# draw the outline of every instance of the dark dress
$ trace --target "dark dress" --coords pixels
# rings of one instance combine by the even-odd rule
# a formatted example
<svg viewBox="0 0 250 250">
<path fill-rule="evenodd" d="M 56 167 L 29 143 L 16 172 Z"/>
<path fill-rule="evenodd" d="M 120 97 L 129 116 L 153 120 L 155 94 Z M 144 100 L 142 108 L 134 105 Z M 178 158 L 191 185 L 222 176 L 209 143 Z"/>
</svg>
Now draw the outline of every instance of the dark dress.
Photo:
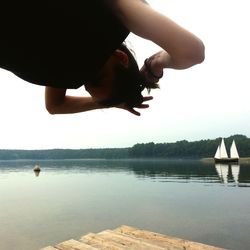
<svg viewBox="0 0 250 250">
<path fill-rule="evenodd" d="M 70 0 L 66 1 L 62 0 L 19 0 L 1 4 L 0 22 L 1 26 L 0 53 L 0 67 L 10 71 L 21 78 L 29 82 L 36 84 L 62 88 L 77 88 L 96 75 L 112 53 L 121 45 L 130 32 L 124 26 L 112 13 L 102 0 Z"/>
</svg>

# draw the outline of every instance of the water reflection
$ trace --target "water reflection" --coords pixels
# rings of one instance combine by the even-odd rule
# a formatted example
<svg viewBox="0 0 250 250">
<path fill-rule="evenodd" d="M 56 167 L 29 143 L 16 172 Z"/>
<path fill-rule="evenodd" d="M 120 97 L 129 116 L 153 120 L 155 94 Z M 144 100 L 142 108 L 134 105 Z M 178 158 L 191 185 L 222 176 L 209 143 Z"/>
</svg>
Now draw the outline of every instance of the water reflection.
<svg viewBox="0 0 250 250">
<path fill-rule="evenodd" d="M 233 178 L 236 184 L 238 184 L 240 169 L 240 165 L 238 165 L 234 164 L 236 165 L 231 165 L 231 170 Z"/>
<path fill-rule="evenodd" d="M 33 171 L 34 165 L 39 164 L 44 172 L 43 176 L 49 173 L 58 175 L 62 174 L 79 173 L 116 173 L 121 172 L 134 175 L 137 179 L 151 179 L 152 181 L 165 182 L 197 182 L 206 184 L 222 184 L 226 186 L 237 187 L 250 187 L 250 165 L 224 164 L 205 164 L 199 161 L 185 160 L 151 160 L 147 159 L 139 160 L 95 160 L 91 159 L 91 160 L 43 160 L 38 163 L 33 161 L 0 161 L 0 174 L 8 174 L 12 172 L 21 172 L 25 173 Z M 40 172 L 34 172 L 35 176 L 38 177 Z"/>
<path fill-rule="evenodd" d="M 215 164 L 215 167 L 218 175 L 222 183 L 223 183 L 226 185 L 227 185 L 229 180 L 231 179 L 236 185 L 237 187 L 239 184 L 239 179 L 240 169 L 240 165 L 236 164 L 231 164 L 233 165 L 227 164 Z"/>
<path fill-rule="evenodd" d="M 145 163 L 135 164 L 131 163 L 131 167 L 133 168 L 133 172 L 140 178 L 150 178 L 158 181 L 171 182 L 199 182 L 207 184 L 211 183 L 212 184 L 217 183 L 232 187 L 250 187 L 250 165 L 243 165 L 241 168 L 239 164 L 203 164 L 198 161 L 180 161 L 166 162 L 157 162 Z"/>
<path fill-rule="evenodd" d="M 226 184 L 228 183 L 228 167 L 230 167 L 226 164 L 215 164 L 215 167 L 218 175 L 221 181 Z"/>
</svg>

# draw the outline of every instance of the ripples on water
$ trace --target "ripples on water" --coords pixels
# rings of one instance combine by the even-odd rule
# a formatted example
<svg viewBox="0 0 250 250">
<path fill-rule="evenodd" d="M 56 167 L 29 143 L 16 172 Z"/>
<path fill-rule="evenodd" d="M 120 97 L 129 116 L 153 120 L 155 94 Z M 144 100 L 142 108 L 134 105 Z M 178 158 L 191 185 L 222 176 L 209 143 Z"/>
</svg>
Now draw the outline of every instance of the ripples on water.
<svg viewBox="0 0 250 250">
<path fill-rule="evenodd" d="M 250 246 L 249 232 L 250 228 L 250 196 L 248 187 L 250 187 L 250 165 L 242 165 L 204 164 L 198 161 L 131 160 L 59 160 L 57 161 L 0 161 L 0 249 L 25 250 L 34 250 L 72 238 L 78 238 L 82 235 L 91 231 L 96 232 L 109 228 L 113 228 L 125 224 L 162 233 L 231 249 L 244 250 Z M 39 164 L 41 168 L 40 174 L 36 175 L 32 170 L 35 164 Z"/>
<path fill-rule="evenodd" d="M 249 165 L 227 164 L 203 164 L 198 161 L 185 161 L 181 160 L 177 161 L 153 160 L 65 160 L 51 161 L 39 161 L 43 172 L 60 174 L 69 173 L 87 173 L 96 172 L 94 173 L 117 172 L 131 173 L 140 178 L 148 178 L 156 181 L 169 182 L 189 182 L 212 183 L 219 183 L 231 186 L 250 187 L 250 170 Z M 0 178 L 7 174 L 7 175 L 14 172 L 19 173 L 30 171 L 38 161 L 0 161 Z"/>
</svg>

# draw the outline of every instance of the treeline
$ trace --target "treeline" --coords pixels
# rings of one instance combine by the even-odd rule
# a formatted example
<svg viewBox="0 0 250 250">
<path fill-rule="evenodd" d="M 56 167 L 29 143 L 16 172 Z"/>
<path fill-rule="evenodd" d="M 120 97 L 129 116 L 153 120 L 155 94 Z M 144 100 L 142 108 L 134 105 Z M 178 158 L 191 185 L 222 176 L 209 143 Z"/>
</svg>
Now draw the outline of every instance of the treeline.
<svg viewBox="0 0 250 250">
<path fill-rule="evenodd" d="M 129 158 L 129 148 L 105 148 L 103 149 L 59 149 L 37 150 L 0 150 L 0 160 L 7 160 L 28 159 L 108 159 Z"/>
<path fill-rule="evenodd" d="M 191 142 L 185 141 L 187 140 L 178 141 L 174 143 L 159 143 L 155 144 L 154 142 L 143 144 L 137 144 L 132 147 L 130 151 L 130 157 L 142 157 L 165 158 L 208 158 L 213 157 L 220 142 L 221 142 L 221 137 L 213 140 L 203 140 Z M 229 154 L 229 149 L 234 138 L 236 144 L 240 157 L 250 157 L 250 139 L 243 135 L 234 135 L 224 139 L 228 154 Z"/>
<path fill-rule="evenodd" d="M 114 148 L 92 149 L 60 149 L 38 150 L 0 150 L 0 160 L 34 159 L 115 159 L 138 158 L 198 158 L 213 157 L 218 146 L 222 138 L 218 138 L 213 140 L 203 140 L 191 142 L 184 140 L 173 143 L 152 143 L 154 142 L 137 144 L 130 148 Z M 233 140 L 234 139 L 236 143 L 240 157 L 250 157 L 250 139 L 243 135 L 234 135 L 224 139 L 228 151 Z"/>
</svg>

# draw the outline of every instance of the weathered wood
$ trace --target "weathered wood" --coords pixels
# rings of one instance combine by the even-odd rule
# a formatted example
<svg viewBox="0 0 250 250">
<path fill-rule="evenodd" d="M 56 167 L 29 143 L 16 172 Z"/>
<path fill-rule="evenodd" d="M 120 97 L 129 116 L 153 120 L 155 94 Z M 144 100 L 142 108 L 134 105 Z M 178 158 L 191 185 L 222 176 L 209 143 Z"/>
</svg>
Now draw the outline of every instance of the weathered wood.
<svg viewBox="0 0 250 250">
<path fill-rule="evenodd" d="M 134 250 L 153 250 L 151 249 L 158 250 L 170 249 L 173 250 L 179 250 L 179 249 L 171 247 L 168 248 L 164 247 L 158 246 L 154 244 L 149 243 L 142 240 L 129 235 L 123 234 L 109 230 L 105 230 L 105 231 L 99 233 L 96 235 L 107 241 L 112 241 L 116 243 L 121 245 L 127 249 Z"/>
<path fill-rule="evenodd" d="M 108 241 L 102 238 L 96 234 L 90 233 L 86 235 L 82 237 L 81 238 L 80 240 L 85 243 L 90 245 L 99 249 L 119 250 L 127 249 L 125 247 L 112 241 Z"/>
<path fill-rule="evenodd" d="M 73 239 L 63 242 L 53 247 L 50 246 L 39 250 L 95 250 L 99 249 L 112 250 L 173 250 L 222 250 L 224 249 L 199 243 L 182 239 L 148 231 L 132 227 L 126 226 L 122 226 L 113 230 L 106 230 L 96 234 L 92 233 L 85 235 L 78 241 Z"/>
<path fill-rule="evenodd" d="M 114 230 L 116 232 L 120 232 L 120 233 L 133 236 L 137 238 L 158 246 L 167 247 L 171 246 L 176 247 L 180 249 L 191 250 L 222 250 L 224 249 L 196 242 L 186 240 L 170 236 L 163 235 L 161 234 L 135 228 L 127 226 L 122 226 Z"/>
<path fill-rule="evenodd" d="M 49 246 L 41 249 L 39 250 L 59 250 L 51 246 Z"/>
<path fill-rule="evenodd" d="M 56 249 L 63 250 L 97 250 L 97 249 L 91 246 L 79 241 L 72 239 L 71 240 L 65 241 L 57 245 L 56 244 Z"/>
</svg>

